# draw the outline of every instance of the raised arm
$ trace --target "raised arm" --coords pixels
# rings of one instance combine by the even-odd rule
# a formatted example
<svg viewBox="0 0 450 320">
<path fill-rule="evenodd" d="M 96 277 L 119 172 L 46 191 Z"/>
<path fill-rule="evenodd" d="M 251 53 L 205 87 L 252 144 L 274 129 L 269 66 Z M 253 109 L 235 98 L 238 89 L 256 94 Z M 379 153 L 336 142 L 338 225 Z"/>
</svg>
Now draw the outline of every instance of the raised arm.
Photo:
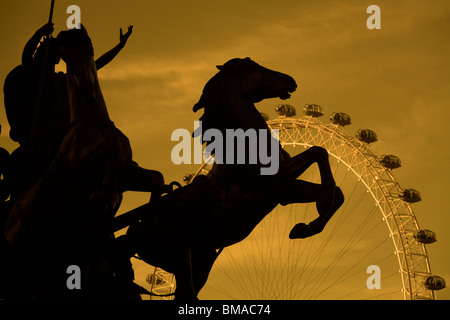
<svg viewBox="0 0 450 320">
<path fill-rule="evenodd" d="M 42 37 L 49 36 L 54 30 L 54 28 L 53 23 L 48 22 L 50 23 L 47 23 L 35 32 L 35 33 L 30 39 L 25 46 L 22 56 L 22 65 L 27 68 L 31 67 L 33 63 L 33 55 Z"/>
<path fill-rule="evenodd" d="M 120 28 L 120 33 L 119 44 L 117 45 L 112 49 L 104 54 L 96 60 L 96 66 L 97 70 L 101 69 L 103 67 L 114 59 L 116 55 L 120 52 L 125 45 L 128 39 L 132 32 L 133 27 L 134 26 L 130 25 L 127 32 L 123 35 L 122 28 Z"/>
</svg>

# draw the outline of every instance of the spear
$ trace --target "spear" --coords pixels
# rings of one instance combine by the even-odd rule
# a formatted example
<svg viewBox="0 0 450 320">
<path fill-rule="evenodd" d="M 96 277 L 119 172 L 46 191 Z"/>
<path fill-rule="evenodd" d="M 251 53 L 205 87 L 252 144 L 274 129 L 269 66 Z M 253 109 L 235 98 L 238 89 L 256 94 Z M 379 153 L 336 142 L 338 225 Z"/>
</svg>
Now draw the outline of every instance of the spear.
<svg viewBox="0 0 450 320">
<path fill-rule="evenodd" d="M 39 79 L 34 112 L 32 125 L 30 135 L 30 145 L 26 175 L 26 180 L 30 179 L 32 162 L 35 151 L 36 134 L 38 125 L 39 114 L 42 97 L 42 94 L 48 54 L 49 44 L 50 41 L 45 41 L 44 54 L 44 58 L 42 62 Z M 51 4 L 50 9 L 49 18 L 48 22 L 51 23 L 53 15 L 55 0 L 51 0 Z M 50 37 L 46 37 L 47 40 Z"/>
<path fill-rule="evenodd" d="M 49 23 L 52 22 L 53 11 L 54 9 L 55 0 L 52 0 L 51 3 L 49 18 Z"/>
</svg>

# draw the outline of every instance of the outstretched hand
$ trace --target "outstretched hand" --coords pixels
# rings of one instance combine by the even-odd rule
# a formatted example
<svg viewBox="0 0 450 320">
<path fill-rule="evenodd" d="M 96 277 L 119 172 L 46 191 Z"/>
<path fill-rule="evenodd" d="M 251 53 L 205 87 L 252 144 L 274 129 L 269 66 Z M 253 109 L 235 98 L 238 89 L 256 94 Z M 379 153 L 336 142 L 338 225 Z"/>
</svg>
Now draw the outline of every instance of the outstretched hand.
<svg viewBox="0 0 450 320">
<path fill-rule="evenodd" d="M 125 43 L 128 39 L 132 32 L 133 26 L 134 25 L 130 25 L 129 27 L 128 25 L 128 30 L 124 35 L 122 29 L 121 27 L 120 29 L 120 42 L 121 42 Z"/>
<path fill-rule="evenodd" d="M 133 27 L 131 24 L 128 28 L 128 30 L 124 35 L 121 27 L 120 30 L 120 39 L 119 37 L 120 42 L 111 49 L 96 60 L 96 64 L 97 70 L 99 70 L 113 60 L 116 56 L 124 47 L 128 39 L 132 32 Z"/>
</svg>

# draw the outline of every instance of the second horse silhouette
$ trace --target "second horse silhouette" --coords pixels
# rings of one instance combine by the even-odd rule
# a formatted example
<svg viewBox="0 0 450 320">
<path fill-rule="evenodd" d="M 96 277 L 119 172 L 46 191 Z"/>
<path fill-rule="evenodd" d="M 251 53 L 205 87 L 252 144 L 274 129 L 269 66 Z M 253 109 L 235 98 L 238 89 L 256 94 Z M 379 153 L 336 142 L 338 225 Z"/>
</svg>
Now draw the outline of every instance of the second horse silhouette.
<svg viewBox="0 0 450 320">
<path fill-rule="evenodd" d="M 199 176 L 190 184 L 162 197 L 157 210 L 150 210 L 148 204 L 138 208 L 134 212 L 140 212 L 147 217 L 131 225 L 122 240 L 127 243 L 132 254 L 137 253 L 142 260 L 154 266 L 158 266 L 175 275 L 176 279 L 175 298 L 188 300 L 197 299 L 197 295 L 207 281 L 209 273 L 221 249 L 243 240 L 250 234 L 257 224 L 279 204 L 315 202 L 320 217 L 308 224 L 300 223 L 294 226 L 289 236 L 292 239 L 305 238 L 321 232 L 329 220 L 342 204 L 344 200 L 343 192 L 336 186 L 329 164 L 327 151 L 319 147 L 312 147 L 300 154 L 292 157 L 278 145 L 279 169 L 275 175 L 260 175 L 260 169 L 265 165 L 259 162 L 255 164 L 214 164 L 207 176 Z M 194 112 L 203 109 L 201 132 L 194 132 L 195 136 L 210 128 L 218 129 L 224 134 L 226 129 L 269 129 L 254 104 L 264 99 L 275 98 L 288 99 L 298 86 L 293 78 L 285 74 L 267 69 L 248 58 L 243 59 L 235 58 L 218 67 L 220 71 L 206 84 L 199 102 L 193 107 Z M 322 183 L 317 184 L 297 179 L 304 171 L 314 163 L 318 164 Z M 270 145 L 271 134 L 257 137 L 267 141 L 258 141 L 258 145 Z"/>
</svg>

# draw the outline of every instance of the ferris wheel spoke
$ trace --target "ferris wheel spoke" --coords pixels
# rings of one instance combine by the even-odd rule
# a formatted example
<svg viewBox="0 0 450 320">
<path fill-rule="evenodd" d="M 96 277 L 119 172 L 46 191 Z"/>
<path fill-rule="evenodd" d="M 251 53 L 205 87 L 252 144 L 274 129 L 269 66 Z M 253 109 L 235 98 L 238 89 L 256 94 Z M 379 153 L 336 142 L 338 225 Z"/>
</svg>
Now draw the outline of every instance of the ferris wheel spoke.
<svg viewBox="0 0 450 320">
<path fill-rule="evenodd" d="M 345 277 L 342 277 L 345 275 L 350 272 L 348 272 L 343 274 L 327 287 L 321 291 L 321 292 L 314 296 L 314 300 L 315 299 L 319 298 L 321 294 L 325 293 L 328 290 L 346 281 L 347 281 L 353 277 L 360 275 L 365 273 L 367 269 L 367 266 L 363 266 L 365 267 L 361 268 Z M 389 254 L 378 260 L 373 263 L 375 265 L 380 265 L 385 261 L 389 259 L 392 259 L 392 254 Z M 354 266 L 359 265 L 359 263 L 358 263 Z M 362 259 L 359 262 L 360 262 L 364 259 Z M 399 272 L 394 273 L 395 274 Z"/>
<path fill-rule="evenodd" d="M 247 259 L 238 260 L 225 248 L 221 258 L 219 261 L 217 261 L 216 271 L 220 271 L 219 273 L 227 278 L 230 283 L 233 283 L 234 288 L 240 288 L 242 292 L 253 292 L 253 294 L 256 294 L 255 287 L 249 286 L 246 280 L 253 274 L 253 270 L 250 269 L 251 265 L 247 264 Z M 242 246 L 239 246 L 242 256 L 249 255 L 245 252 L 247 247 Z M 227 267 L 221 264 L 221 260 L 228 260 L 229 262 Z M 247 265 L 242 268 L 238 267 L 242 261 Z M 226 259 L 222 258 L 226 257 Z"/>
<path fill-rule="evenodd" d="M 243 256 L 246 257 L 245 262 L 247 266 L 247 260 L 249 266 L 247 270 L 246 278 L 242 277 L 242 282 L 244 283 L 248 282 L 248 279 L 254 279 L 256 283 L 263 284 L 263 288 L 266 283 L 265 274 L 263 271 L 264 266 L 260 266 L 260 263 L 255 259 L 261 256 L 261 250 L 258 244 L 255 245 L 254 241 L 248 242 L 243 246 Z M 260 297 L 262 293 L 261 289 L 261 285 L 257 286 L 253 285 L 250 282 L 249 286 L 255 297 Z M 235 268 L 235 272 L 239 274 L 240 270 Z M 238 262 L 234 263 L 238 266 L 239 264 Z M 249 243 L 250 245 L 246 245 Z"/>
<path fill-rule="evenodd" d="M 341 278 L 342 277 L 346 275 L 357 266 L 361 262 L 369 256 L 382 245 L 389 239 L 387 238 L 386 238 L 383 240 L 375 247 L 367 253 L 349 268 L 338 278 L 335 281 L 335 282 Z M 316 298 L 332 287 L 334 283 L 332 283 L 332 284 L 317 295 L 313 298 Z"/>
<path fill-rule="evenodd" d="M 278 247 L 277 253 L 278 257 L 277 259 L 277 263 L 275 267 L 276 272 L 282 275 L 287 275 L 282 277 L 280 281 L 275 281 L 277 285 L 277 296 L 282 296 L 281 292 L 282 293 L 285 289 L 289 281 L 289 276 L 295 269 L 298 262 L 298 255 L 300 254 L 300 250 L 297 249 L 294 242 L 288 238 L 289 230 L 295 223 L 293 216 L 293 208 L 289 206 L 289 213 L 286 215 L 288 219 L 281 221 L 283 224 L 282 228 L 280 225 L 281 215 L 279 212 L 275 218 L 278 230 L 282 232 L 278 235 L 278 239 L 281 239 L 280 243 L 276 246 Z"/>
<path fill-rule="evenodd" d="M 398 295 L 399 291 L 398 290 L 396 291 L 392 291 L 385 293 L 383 293 L 378 295 L 370 296 L 372 297 L 361 299 L 364 300 L 371 300 L 384 296 L 396 294 Z M 362 286 L 356 290 L 349 293 L 339 298 L 337 298 L 337 300 L 341 300 L 355 294 L 364 290 L 367 290 L 367 286 Z M 386 277 L 382 278 L 381 281 L 387 279 L 396 275 L 398 275 L 398 272 L 394 272 Z"/>
<path fill-rule="evenodd" d="M 310 260 L 309 258 L 311 254 L 314 242 L 314 238 L 306 242 L 304 246 L 304 250 L 297 250 L 300 252 L 300 256 L 294 261 L 296 267 L 291 269 L 291 272 L 287 275 L 290 280 L 288 287 L 292 297 L 293 296 L 292 292 L 296 292 L 298 288 L 300 283 L 302 283 L 301 280 L 305 274 L 306 268 Z M 301 243 L 305 243 L 302 240 Z M 303 255 L 306 253 L 305 257 Z"/>
<path fill-rule="evenodd" d="M 341 223 L 337 222 L 334 228 L 335 229 L 332 229 L 330 233 L 326 238 L 324 243 L 321 247 L 320 250 L 316 251 L 316 254 L 317 258 L 315 259 L 316 263 L 318 262 L 323 252 L 324 251 L 328 244 L 333 238 L 339 229 L 340 225 L 341 227 L 345 221 L 345 218 Z M 327 272 L 328 267 L 324 272 Z M 342 218 L 344 215 L 341 216 L 341 217 Z M 314 269 L 313 267 L 312 270 Z"/>
<path fill-rule="evenodd" d="M 275 298 L 279 289 L 280 284 L 278 280 L 277 282 L 273 273 L 277 271 L 281 262 L 281 256 L 280 251 L 275 249 L 279 248 L 279 244 L 276 243 L 275 239 L 283 239 L 279 232 L 280 227 L 279 222 L 279 216 L 270 216 L 265 218 L 269 218 L 269 222 L 263 224 L 263 231 L 269 235 L 261 244 L 264 248 L 265 252 L 263 265 L 267 266 L 268 271 L 266 275 L 269 279 L 267 287 L 267 293 L 271 298 Z M 269 270 L 273 270 L 272 272 Z"/>
<path fill-rule="evenodd" d="M 311 292 L 315 291 L 322 285 L 338 264 L 344 257 L 347 253 L 351 252 L 351 249 L 365 237 L 369 234 L 368 233 L 364 233 L 362 237 L 358 238 L 364 227 L 367 223 L 369 221 L 368 217 L 370 218 L 371 214 L 369 214 L 349 238 L 347 242 L 341 249 L 337 255 L 335 256 L 333 260 L 321 275 L 313 279 L 315 282 L 315 286 L 309 291 Z M 355 265 L 354 265 L 349 269 L 348 268 L 346 272 L 351 270 Z M 310 293 L 310 297 L 313 294 L 313 293 Z M 319 277 L 320 276 L 320 279 L 316 279 Z"/>
</svg>

